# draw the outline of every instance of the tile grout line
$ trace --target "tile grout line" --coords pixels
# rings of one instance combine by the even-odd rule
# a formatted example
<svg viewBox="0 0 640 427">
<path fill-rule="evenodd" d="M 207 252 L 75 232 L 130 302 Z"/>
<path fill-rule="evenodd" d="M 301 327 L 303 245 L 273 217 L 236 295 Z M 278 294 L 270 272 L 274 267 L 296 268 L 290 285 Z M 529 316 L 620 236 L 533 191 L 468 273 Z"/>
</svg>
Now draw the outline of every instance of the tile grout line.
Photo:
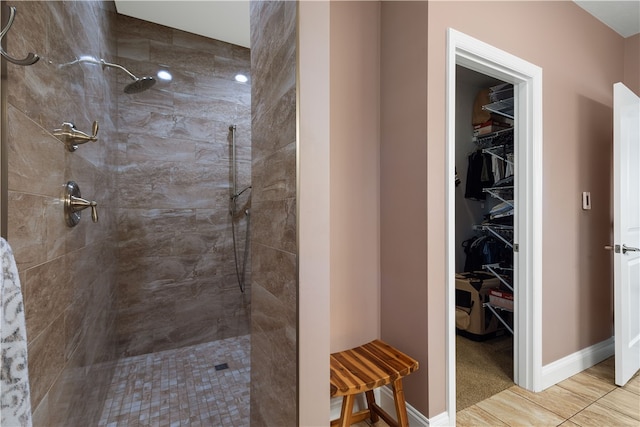
<svg viewBox="0 0 640 427">
<path fill-rule="evenodd" d="M 552 413 L 558 416 L 559 417 L 564 419 L 563 423 L 569 419 L 570 417 L 568 418 L 567 418 L 563 415 L 558 413 L 553 410 L 541 405 L 541 404 L 532 400 L 525 396 L 520 395 L 516 393 L 513 393 L 516 395 L 523 398 L 531 403 L 532 403 L 547 411 Z M 576 415 L 578 413 L 585 409 L 584 407 L 577 412 L 571 416 L 572 417 Z M 575 395 L 576 393 L 571 392 L 570 390 L 564 389 L 565 390 Z M 595 402 L 591 402 L 590 404 Z"/>
<path fill-rule="evenodd" d="M 616 386 L 617 387 L 604 395 L 596 401 L 593 403 L 598 403 L 602 406 L 619 414 L 626 417 L 632 418 L 640 422 L 640 418 L 633 416 L 628 415 L 613 407 L 612 406 L 600 401 L 608 395 L 612 393 L 617 390 L 623 390 L 628 392 L 628 390 L 626 390 L 622 387 Z M 631 392 L 630 393 L 635 395 L 635 393 Z"/>
<path fill-rule="evenodd" d="M 545 411 L 549 412 L 563 419 L 563 423 L 564 422 L 568 419 L 561 415 L 560 415 L 536 402 L 531 400 L 526 397 L 514 392 L 508 389 L 503 391 L 508 391 L 514 396 L 522 398 L 531 403 L 544 410 Z M 497 415 L 492 415 L 497 418 L 502 422 L 510 426 L 512 425 L 508 422 L 499 418 Z"/>
<path fill-rule="evenodd" d="M 478 409 L 492 417 L 497 419 L 504 424 L 508 426 L 512 426 L 509 423 L 503 420 L 496 414 L 492 414 L 484 409 L 476 405 L 472 405 L 472 406 L 476 406 Z"/>
</svg>

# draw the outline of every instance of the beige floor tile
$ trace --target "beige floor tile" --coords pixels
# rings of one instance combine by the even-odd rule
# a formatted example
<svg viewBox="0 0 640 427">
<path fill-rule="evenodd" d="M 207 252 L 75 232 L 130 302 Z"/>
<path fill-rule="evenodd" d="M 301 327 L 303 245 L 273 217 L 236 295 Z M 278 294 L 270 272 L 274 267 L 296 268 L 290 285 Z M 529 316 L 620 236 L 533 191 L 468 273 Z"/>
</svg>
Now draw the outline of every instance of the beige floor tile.
<svg viewBox="0 0 640 427">
<path fill-rule="evenodd" d="M 640 398 L 634 393 L 628 391 L 621 388 L 617 388 L 599 400 L 598 403 L 609 408 L 613 409 L 637 420 L 640 422 Z"/>
<path fill-rule="evenodd" d="M 611 357 L 597 364 L 592 367 L 585 370 L 584 372 L 597 377 L 604 380 L 609 383 L 614 384 L 615 382 L 615 357 Z"/>
<path fill-rule="evenodd" d="M 605 395 L 617 387 L 614 384 L 584 372 L 580 373 L 559 383 L 558 386 L 590 399 L 594 401 Z"/>
<path fill-rule="evenodd" d="M 499 427 L 507 425 L 487 412 L 483 410 L 476 405 L 474 405 L 461 411 L 456 414 L 456 426 L 461 427 L 469 427 L 494 426 Z"/>
<path fill-rule="evenodd" d="M 631 379 L 623 388 L 624 389 L 633 393 L 640 395 L 640 375 L 637 375 Z"/>
<path fill-rule="evenodd" d="M 569 420 L 568 420 L 566 421 L 559 426 L 561 427 L 582 427 Z"/>
<path fill-rule="evenodd" d="M 509 390 L 545 408 L 566 419 L 570 418 L 593 402 L 593 400 L 558 386 L 553 386 L 541 392 L 537 393 L 532 392 L 517 386 L 515 386 L 509 389 Z"/>
<path fill-rule="evenodd" d="M 98 426 L 167 426 L 171 425 L 192 426 L 249 426 L 250 337 L 247 335 L 203 344 L 122 359 L 118 362 Z M 227 369 L 218 369 L 223 364 L 227 364 Z"/>
<path fill-rule="evenodd" d="M 565 419 L 550 411 L 516 394 L 510 390 L 506 390 L 498 394 L 477 404 L 478 407 L 491 414 L 503 422 L 510 425 L 525 426 L 534 426 L 538 427 L 545 426 L 556 426 L 562 423 Z"/>
<path fill-rule="evenodd" d="M 606 407 L 598 403 L 594 403 L 570 419 L 573 422 L 583 427 L 593 427 L 614 426 L 618 427 L 627 426 L 639 426 L 640 424 L 636 419 L 627 416 L 621 413 Z"/>
</svg>

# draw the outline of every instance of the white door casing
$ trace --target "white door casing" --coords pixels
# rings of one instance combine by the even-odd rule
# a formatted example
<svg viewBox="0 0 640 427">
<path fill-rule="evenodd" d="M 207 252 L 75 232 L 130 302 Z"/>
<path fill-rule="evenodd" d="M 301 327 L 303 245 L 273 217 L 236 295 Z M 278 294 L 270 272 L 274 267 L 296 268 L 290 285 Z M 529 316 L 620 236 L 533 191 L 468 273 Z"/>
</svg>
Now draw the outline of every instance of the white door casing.
<svg viewBox="0 0 640 427">
<path fill-rule="evenodd" d="M 447 35 L 446 84 L 446 210 L 446 254 L 447 299 L 446 304 L 446 355 L 447 411 L 450 424 L 455 423 L 456 402 L 455 345 L 455 194 L 455 66 L 459 65 L 514 85 L 516 126 L 514 132 L 516 169 L 514 199 L 515 203 L 514 244 L 519 245 L 519 251 L 514 254 L 514 266 L 516 274 L 514 278 L 514 383 L 532 391 L 542 391 L 542 314 L 541 306 L 542 234 L 542 69 L 537 66 L 453 29 L 448 29 Z"/>
<path fill-rule="evenodd" d="M 622 387 L 640 368 L 640 249 L 640 184 L 640 98 L 620 82 L 613 86 L 614 94 L 614 246 L 614 308 L 615 352 L 615 383 Z"/>
</svg>

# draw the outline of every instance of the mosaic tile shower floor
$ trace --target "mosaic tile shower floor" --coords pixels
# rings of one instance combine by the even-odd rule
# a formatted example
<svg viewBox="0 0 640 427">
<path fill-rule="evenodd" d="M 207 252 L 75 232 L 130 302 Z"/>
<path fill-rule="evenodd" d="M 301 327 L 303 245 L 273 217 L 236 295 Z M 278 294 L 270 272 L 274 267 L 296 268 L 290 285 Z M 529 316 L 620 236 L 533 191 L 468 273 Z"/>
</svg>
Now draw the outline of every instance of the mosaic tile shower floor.
<svg viewBox="0 0 640 427">
<path fill-rule="evenodd" d="M 203 344 L 122 359 L 118 362 L 99 424 L 102 427 L 146 426 L 159 427 L 194 427 L 225 426 L 242 427 L 249 426 L 250 388 L 250 336 L 246 335 Z M 220 369 L 223 364 L 227 364 L 228 369 Z"/>
</svg>

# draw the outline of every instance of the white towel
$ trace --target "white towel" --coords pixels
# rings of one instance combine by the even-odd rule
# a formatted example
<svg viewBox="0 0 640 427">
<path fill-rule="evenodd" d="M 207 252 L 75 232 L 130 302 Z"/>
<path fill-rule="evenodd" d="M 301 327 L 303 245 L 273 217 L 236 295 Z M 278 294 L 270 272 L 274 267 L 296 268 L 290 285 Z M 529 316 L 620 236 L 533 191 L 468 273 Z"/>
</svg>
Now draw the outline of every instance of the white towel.
<svg viewBox="0 0 640 427">
<path fill-rule="evenodd" d="M 29 381 L 27 357 L 27 343 L 23 301 L 18 272 L 11 248 L 4 238 L 0 238 L 0 258 L 2 262 L 2 272 L 0 276 L 0 407 L 0 426 L 7 427 L 28 427 L 32 425 Z"/>
</svg>

